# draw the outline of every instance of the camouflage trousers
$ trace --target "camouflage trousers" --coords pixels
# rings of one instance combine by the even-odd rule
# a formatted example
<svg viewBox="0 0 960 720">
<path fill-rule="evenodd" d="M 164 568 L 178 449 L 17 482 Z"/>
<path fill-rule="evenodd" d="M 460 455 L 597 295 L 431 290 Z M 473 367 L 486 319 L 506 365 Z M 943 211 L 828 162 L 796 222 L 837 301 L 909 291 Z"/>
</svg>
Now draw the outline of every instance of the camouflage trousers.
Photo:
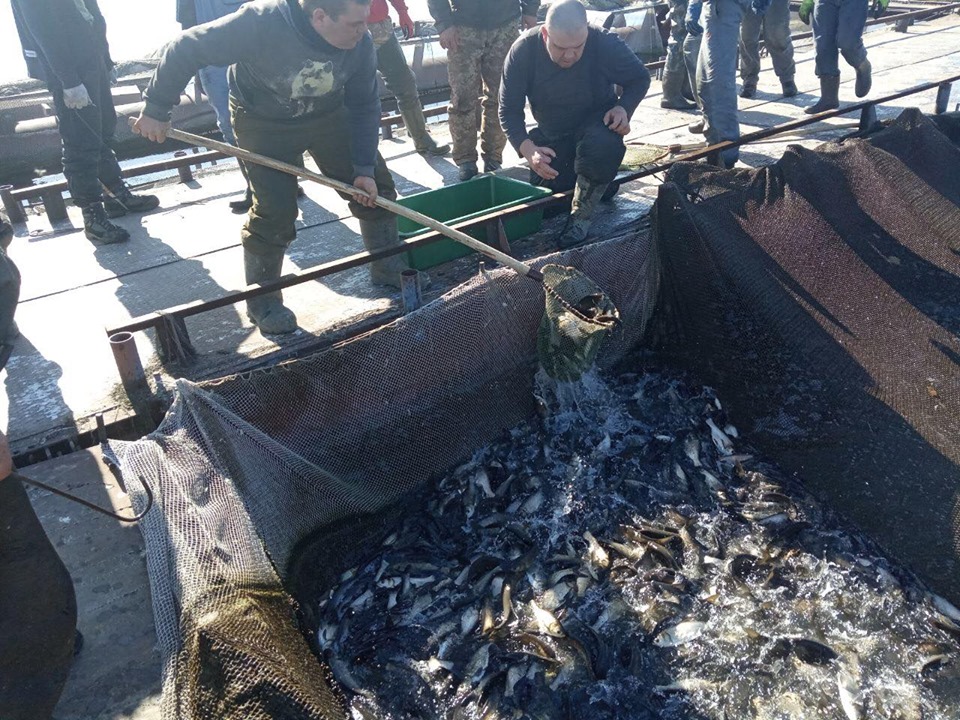
<svg viewBox="0 0 960 720">
<path fill-rule="evenodd" d="M 458 165 L 477 161 L 477 103 L 482 89 L 481 154 L 486 161 L 501 163 L 506 139 L 498 119 L 498 97 L 504 61 L 510 48 L 519 35 L 519 18 L 498 28 L 485 30 L 459 26 L 459 47 L 448 52 L 448 71 L 451 94 L 449 108 L 449 123 L 453 144 L 453 160 Z"/>
</svg>

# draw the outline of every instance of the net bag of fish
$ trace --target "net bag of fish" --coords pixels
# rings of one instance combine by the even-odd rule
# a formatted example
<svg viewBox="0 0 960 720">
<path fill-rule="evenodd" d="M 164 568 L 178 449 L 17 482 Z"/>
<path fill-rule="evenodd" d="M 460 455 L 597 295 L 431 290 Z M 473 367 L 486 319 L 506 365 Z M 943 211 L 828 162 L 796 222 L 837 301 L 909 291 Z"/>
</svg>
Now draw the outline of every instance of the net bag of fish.
<svg viewBox="0 0 960 720">
<path fill-rule="evenodd" d="M 960 716 L 959 612 L 949 579 L 924 576 L 937 595 L 912 574 L 954 556 L 917 558 L 906 553 L 919 535 L 939 554 L 930 525 L 953 506 L 920 509 L 917 498 L 897 546 L 854 512 L 853 499 L 904 512 L 913 490 L 956 476 L 941 437 L 939 465 L 919 450 L 928 427 L 904 413 L 888 428 L 895 394 L 883 396 L 858 357 L 846 359 L 808 325 L 818 319 L 844 323 L 843 352 L 867 342 L 864 305 L 877 299 L 858 286 L 854 262 L 837 268 L 815 239 L 832 227 L 819 214 L 891 203 L 881 178 L 895 172 L 902 196 L 894 239 L 872 236 L 868 242 L 909 269 L 916 258 L 949 262 L 903 230 L 913 221 L 923 238 L 942 238 L 950 226 L 930 223 L 958 197 L 924 193 L 897 153 L 923 155 L 915 173 L 931 181 L 951 157 L 925 119 L 912 115 L 872 140 L 805 151 L 793 149 L 769 173 L 676 168 L 655 209 L 653 239 L 640 231 L 537 263 L 574 266 L 604 291 L 622 320 L 595 351 L 597 369 L 572 379 L 538 365 L 538 344 L 550 340 L 541 287 L 503 271 L 490 272 L 383 330 L 306 360 L 198 387 L 181 381 L 175 406 L 153 437 L 113 447 L 124 473 L 137 473 L 158 497 L 144 527 L 157 624 L 165 657 L 164 712 L 170 718 L 952 718 Z M 847 152 L 857 169 L 851 188 L 865 182 L 878 197 L 847 199 L 834 187 L 830 206 L 789 208 L 804 198 L 788 181 L 792 173 L 839 182 Z M 919 350 L 899 343 L 916 331 L 881 313 L 882 327 L 898 330 L 883 359 L 900 358 L 896 372 L 933 375 L 945 366 L 909 367 Z M 854 216 L 848 232 L 821 241 L 834 251 L 857 237 L 862 218 Z M 812 272 L 804 279 L 765 237 L 790 236 L 781 250 Z M 906 292 L 908 275 L 901 278 L 899 308 L 925 302 L 920 292 Z M 903 479 L 898 504 L 882 493 L 883 477 Z M 939 302 L 952 302 L 944 271 L 934 274 Z M 934 389 L 949 399 L 953 386 L 944 374 Z M 865 427 L 841 424 L 856 409 Z M 881 264 L 870 255 L 861 263 L 876 273 Z"/>
</svg>

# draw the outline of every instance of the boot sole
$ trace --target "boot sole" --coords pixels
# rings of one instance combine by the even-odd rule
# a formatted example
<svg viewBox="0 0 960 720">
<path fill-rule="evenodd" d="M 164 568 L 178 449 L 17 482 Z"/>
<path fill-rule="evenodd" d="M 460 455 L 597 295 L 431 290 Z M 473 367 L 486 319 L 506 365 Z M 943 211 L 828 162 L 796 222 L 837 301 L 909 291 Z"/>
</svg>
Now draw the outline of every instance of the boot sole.
<svg viewBox="0 0 960 720">
<path fill-rule="evenodd" d="M 120 208 L 108 208 L 105 202 L 104 207 L 107 217 L 113 219 L 125 216 L 129 214 L 145 214 L 159 207 L 159 203 L 150 207 L 142 209 L 129 209 L 124 207 Z"/>
<path fill-rule="evenodd" d="M 92 242 L 99 245 L 105 245 L 118 244 L 129 241 L 130 237 L 128 233 L 125 237 L 114 239 L 105 239 L 87 232 L 83 233 L 87 239 Z"/>
</svg>

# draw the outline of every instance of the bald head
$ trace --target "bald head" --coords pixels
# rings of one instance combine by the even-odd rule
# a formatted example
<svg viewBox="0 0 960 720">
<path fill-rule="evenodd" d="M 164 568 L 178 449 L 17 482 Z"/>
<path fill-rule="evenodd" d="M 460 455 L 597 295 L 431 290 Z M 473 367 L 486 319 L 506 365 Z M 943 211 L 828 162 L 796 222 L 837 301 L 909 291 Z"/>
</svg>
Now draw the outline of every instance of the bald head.
<svg viewBox="0 0 960 720">
<path fill-rule="evenodd" d="M 582 33 L 588 26 L 587 14 L 583 4 L 578 0 L 560 0 L 552 3 L 546 15 L 545 24 L 549 33 L 556 34 L 577 35 Z"/>
<path fill-rule="evenodd" d="M 548 54 L 553 62 L 562 68 L 570 68 L 582 58 L 589 32 L 586 10 L 579 0 L 559 0 L 550 6 L 541 32 Z"/>
</svg>

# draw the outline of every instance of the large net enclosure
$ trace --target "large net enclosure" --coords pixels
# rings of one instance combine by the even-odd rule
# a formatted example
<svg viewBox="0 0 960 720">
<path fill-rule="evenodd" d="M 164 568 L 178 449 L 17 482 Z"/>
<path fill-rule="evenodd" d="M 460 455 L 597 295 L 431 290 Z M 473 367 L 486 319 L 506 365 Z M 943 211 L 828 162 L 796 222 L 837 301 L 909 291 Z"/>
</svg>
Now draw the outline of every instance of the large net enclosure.
<svg viewBox="0 0 960 720">
<path fill-rule="evenodd" d="M 690 164 L 675 165 L 662 186 L 651 219 L 621 235 L 530 263 L 552 283 L 573 282 L 585 306 L 558 305 L 544 286 L 504 268 L 484 271 L 442 297 L 385 327 L 308 358 L 199 385 L 180 380 L 173 405 L 158 430 L 135 443 L 111 442 L 106 450 L 127 478 L 142 478 L 156 502 L 141 523 L 164 667 L 163 713 L 171 718 L 954 718 L 960 715 L 960 619 L 957 562 L 957 297 L 960 214 L 960 153 L 944 125 L 911 111 L 869 138 L 789 150 L 769 168 L 726 171 Z M 575 323 L 592 302 L 610 322 L 600 329 Z"/>
</svg>

